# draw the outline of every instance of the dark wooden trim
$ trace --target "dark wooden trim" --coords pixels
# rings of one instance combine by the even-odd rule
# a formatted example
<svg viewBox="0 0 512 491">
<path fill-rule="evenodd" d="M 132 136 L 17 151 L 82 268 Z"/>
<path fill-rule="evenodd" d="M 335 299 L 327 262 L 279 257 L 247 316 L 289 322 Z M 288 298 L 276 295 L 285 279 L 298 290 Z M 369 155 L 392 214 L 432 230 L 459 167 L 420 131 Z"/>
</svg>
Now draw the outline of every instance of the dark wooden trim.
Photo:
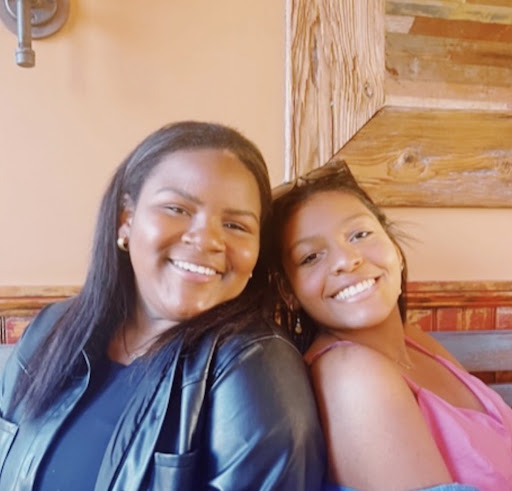
<svg viewBox="0 0 512 491">
<path fill-rule="evenodd" d="M 0 286 L 0 316 L 17 316 L 32 315 L 46 305 L 56 302 L 77 294 L 81 288 L 77 286 Z"/>
<path fill-rule="evenodd" d="M 407 291 L 406 296 L 408 304 L 408 308 L 413 309 L 433 307 L 493 307 L 512 306 L 512 281 L 506 281 L 494 282 L 490 281 L 482 282 L 469 282 L 445 281 L 443 282 L 410 282 L 407 287 Z"/>
</svg>

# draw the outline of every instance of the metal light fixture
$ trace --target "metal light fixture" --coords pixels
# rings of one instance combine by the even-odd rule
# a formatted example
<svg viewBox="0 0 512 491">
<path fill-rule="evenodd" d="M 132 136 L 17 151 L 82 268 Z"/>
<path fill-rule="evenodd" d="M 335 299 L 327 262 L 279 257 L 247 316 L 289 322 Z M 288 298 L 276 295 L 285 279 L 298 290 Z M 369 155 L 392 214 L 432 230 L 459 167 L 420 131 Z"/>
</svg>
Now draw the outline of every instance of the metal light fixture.
<svg viewBox="0 0 512 491">
<path fill-rule="evenodd" d="M 32 39 L 37 39 L 46 37 L 55 33 L 63 26 L 67 19 L 69 11 L 69 0 L 0 0 L 0 17 L 8 28 L 18 36 L 18 45 L 15 54 L 17 65 L 24 67 L 33 67 L 35 64 L 35 54 L 31 45 Z"/>
</svg>

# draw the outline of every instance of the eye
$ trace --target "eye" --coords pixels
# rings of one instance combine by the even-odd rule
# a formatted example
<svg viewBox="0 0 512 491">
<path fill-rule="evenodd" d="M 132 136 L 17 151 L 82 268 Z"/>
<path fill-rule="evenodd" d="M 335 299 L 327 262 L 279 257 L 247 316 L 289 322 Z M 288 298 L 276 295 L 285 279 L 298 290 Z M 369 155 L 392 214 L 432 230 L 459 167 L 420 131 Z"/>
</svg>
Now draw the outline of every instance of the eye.
<svg viewBox="0 0 512 491">
<path fill-rule="evenodd" d="M 350 241 L 358 241 L 366 238 L 373 234 L 373 232 L 372 231 L 364 230 L 362 231 L 358 231 L 352 234 L 351 238 L 350 236 Z"/>
<path fill-rule="evenodd" d="M 166 210 L 170 212 L 175 215 L 189 215 L 189 213 L 187 209 L 182 206 L 174 204 L 170 204 L 165 206 Z"/>
<path fill-rule="evenodd" d="M 315 252 L 311 253 L 310 253 L 304 257 L 299 261 L 299 265 L 307 265 L 313 263 L 319 256 L 319 254 Z"/>
<path fill-rule="evenodd" d="M 235 222 L 227 222 L 224 224 L 224 228 L 225 227 L 232 230 L 247 231 L 247 227 L 245 225 Z"/>
</svg>

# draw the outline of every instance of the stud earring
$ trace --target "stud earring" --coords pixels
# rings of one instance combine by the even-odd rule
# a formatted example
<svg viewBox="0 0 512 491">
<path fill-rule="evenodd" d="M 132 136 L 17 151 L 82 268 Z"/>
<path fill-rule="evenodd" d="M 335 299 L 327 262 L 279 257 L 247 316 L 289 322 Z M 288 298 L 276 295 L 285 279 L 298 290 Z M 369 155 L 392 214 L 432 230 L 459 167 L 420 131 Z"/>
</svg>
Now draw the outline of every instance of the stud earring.
<svg viewBox="0 0 512 491">
<path fill-rule="evenodd" d="M 300 315 L 299 313 L 296 313 L 296 321 L 294 329 L 295 333 L 300 335 L 303 331 L 301 324 Z"/>
<path fill-rule="evenodd" d="M 128 238 L 126 237 L 118 237 L 117 241 L 117 245 L 120 250 L 124 252 L 128 252 Z"/>
</svg>

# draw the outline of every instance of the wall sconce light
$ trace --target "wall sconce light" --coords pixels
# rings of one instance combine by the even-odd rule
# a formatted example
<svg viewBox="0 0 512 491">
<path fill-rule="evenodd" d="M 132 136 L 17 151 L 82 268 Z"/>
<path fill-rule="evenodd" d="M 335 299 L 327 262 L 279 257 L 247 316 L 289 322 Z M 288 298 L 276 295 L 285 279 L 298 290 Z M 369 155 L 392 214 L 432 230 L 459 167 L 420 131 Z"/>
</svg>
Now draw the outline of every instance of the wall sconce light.
<svg viewBox="0 0 512 491">
<path fill-rule="evenodd" d="M 15 54 L 16 62 L 19 66 L 26 67 L 33 67 L 35 64 L 35 54 L 31 45 L 32 39 L 37 39 L 47 37 L 58 31 L 64 24 L 67 19 L 69 11 L 69 0 L 0 0 L 0 17 L 8 29 L 17 34 L 18 40 L 17 48 Z"/>
</svg>

